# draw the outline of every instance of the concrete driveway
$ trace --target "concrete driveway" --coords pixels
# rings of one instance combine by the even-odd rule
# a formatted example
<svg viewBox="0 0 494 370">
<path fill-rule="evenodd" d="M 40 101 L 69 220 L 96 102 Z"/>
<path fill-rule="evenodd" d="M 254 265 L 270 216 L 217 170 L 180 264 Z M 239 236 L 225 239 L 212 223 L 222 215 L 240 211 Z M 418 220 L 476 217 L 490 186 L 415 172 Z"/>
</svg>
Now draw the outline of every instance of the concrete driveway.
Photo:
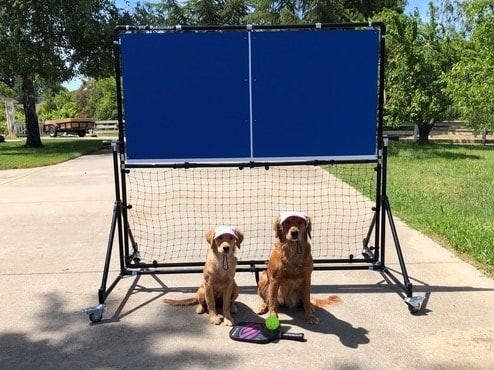
<svg viewBox="0 0 494 370">
<path fill-rule="evenodd" d="M 1 276 L 0 367 L 7 369 L 125 369 L 129 368 L 174 369 L 262 369 L 266 368 L 281 369 L 494 369 L 494 281 L 418 232 L 396 221 L 408 271 L 414 285 L 414 293 L 425 297 L 421 313 L 412 316 L 397 292 L 382 274 L 372 271 L 314 271 L 312 294 L 316 296 L 338 294 L 344 302 L 339 306 L 315 312 L 322 322 L 317 326 L 307 325 L 300 310 L 283 310 L 280 315 L 283 330 L 305 333 L 306 342 L 280 341 L 264 345 L 237 342 L 229 340 L 229 327 L 210 325 L 205 316 L 197 315 L 194 307 L 171 307 L 160 302 L 163 295 L 188 296 L 193 294 L 201 279 L 200 274 L 166 275 L 150 275 L 122 279 L 107 300 L 108 306 L 100 323 L 94 325 L 80 309 L 98 304 L 97 291 L 100 286 L 113 205 L 113 166 L 110 152 L 103 151 L 54 166 L 24 170 L 0 170 L 0 216 Z M 254 311 L 258 304 L 254 276 L 249 273 L 239 273 L 236 280 L 241 288 L 236 321 L 260 320 Z M 399 270 L 391 248 L 387 262 L 389 268 Z M 114 267 L 111 275 L 116 276 L 118 269 Z"/>
</svg>

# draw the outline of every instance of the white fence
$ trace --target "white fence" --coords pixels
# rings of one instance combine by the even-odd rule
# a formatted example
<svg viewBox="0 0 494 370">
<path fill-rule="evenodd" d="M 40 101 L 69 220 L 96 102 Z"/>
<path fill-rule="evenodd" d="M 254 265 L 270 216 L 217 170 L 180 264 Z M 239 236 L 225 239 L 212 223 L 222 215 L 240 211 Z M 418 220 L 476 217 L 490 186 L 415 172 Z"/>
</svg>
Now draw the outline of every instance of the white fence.
<svg viewBox="0 0 494 370">
<path fill-rule="evenodd" d="M 16 137 L 25 137 L 27 136 L 27 132 L 26 123 L 21 123 L 15 122 L 13 126 L 13 135 Z M 42 125 L 39 125 L 39 127 L 40 137 L 43 133 L 43 130 Z"/>
<path fill-rule="evenodd" d="M 95 122 L 96 126 L 96 131 L 117 131 L 118 129 L 118 121 L 116 120 L 103 120 L 101 121 L 97 121 Z"/>
<path fill-rule="evenodd" d="M 430 140 L 442 135 L 451 136 L 451 140 L 458 136 L 466 136 L 475 139 L 479 136 L 483 143 L 486 141 L 488 135 L 492 135 L 492 130 L 486 129 L 478 130 L 468 127 L 466 127 L 464 121 L 437 121 L 429 134 Z M 411 137 L 415 140 L 418 140 L 419 134 L 419 130 L 417 124 L 405 124 L 395 129 L 384 129 L 384 135 L 403 137 Z"/>
</svg>

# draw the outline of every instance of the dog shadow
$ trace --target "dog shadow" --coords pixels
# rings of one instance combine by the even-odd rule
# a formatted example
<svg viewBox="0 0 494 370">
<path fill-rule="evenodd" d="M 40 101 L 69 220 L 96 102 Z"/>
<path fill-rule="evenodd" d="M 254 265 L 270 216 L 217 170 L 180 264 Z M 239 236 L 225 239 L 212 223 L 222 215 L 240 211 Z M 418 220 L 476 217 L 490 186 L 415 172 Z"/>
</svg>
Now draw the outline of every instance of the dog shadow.
<svg viewBox="0 0 494 370">
<path fill-rule="evenodd" d="M 357 348 L 361 345 L 367 344 L 371 341 L 368 337 L 368 330 L 361 327 L 355 327 L 350 323 L 338 318 L 326 310 L 322 309 L 318 309 L 315 314 L 320 319 L 320 323 L 317 325 L 307 323 L 302 309 L 292 310 L 284 308 L 279 311 L 292 317 L 291 321 L 283 320 L 282 321 L 283 328 L 286 324 L 297 324 L 297 326 L 309 331 L 324 334 L 336 335 L 344 346 L 351 348 Z"/>
<path fill-rule="evenodd" d="M 370 341 L 368 337 L 368 330 L 361 327 L 354 327 L 349 323 L 339 319 L 324 309 L 317 309 L 316 316 L 320 319 L 320 323 L 317 325 L 307 323 L 302 308 L 291 309 L 280 306 L 279 313 L 290 317 L 287 319 L 282 318 L 280 321 L 280 329 L 283 331 L 298 331 L 298 328 L 317 333 L 323 334 L 336 335 L 344 346 L 351 348 L 357 348 L 361 345 L 368 344 Z M 234 317 L 236 323 L 245 322 L 258 322 L 263 323 L 267 315 L 260 315 L 255 312 L 248 306 L 241 302 L 237 301 L 236 303 L 238 310 Z"/>
</svg>

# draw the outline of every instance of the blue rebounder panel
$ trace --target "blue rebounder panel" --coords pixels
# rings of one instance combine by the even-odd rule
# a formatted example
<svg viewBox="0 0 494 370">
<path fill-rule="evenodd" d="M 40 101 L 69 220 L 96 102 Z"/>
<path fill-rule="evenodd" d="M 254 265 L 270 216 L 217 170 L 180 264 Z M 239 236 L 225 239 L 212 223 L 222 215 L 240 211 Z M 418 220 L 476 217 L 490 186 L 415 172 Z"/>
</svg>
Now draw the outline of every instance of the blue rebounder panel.
<svg viewBox="0 0 494 370">
<path fill-rule="evenodd" d="M 380 33 L 378 29 L 368 27 L 345 29 L 279 30 L 275 33 L 264 30 L 242 30 L 214 32 L 126 32 L 120 36 L 127 164 L 147 164 L 212 162 L 338 160 L 367 160 L 376 158 Z"/>
</svg>

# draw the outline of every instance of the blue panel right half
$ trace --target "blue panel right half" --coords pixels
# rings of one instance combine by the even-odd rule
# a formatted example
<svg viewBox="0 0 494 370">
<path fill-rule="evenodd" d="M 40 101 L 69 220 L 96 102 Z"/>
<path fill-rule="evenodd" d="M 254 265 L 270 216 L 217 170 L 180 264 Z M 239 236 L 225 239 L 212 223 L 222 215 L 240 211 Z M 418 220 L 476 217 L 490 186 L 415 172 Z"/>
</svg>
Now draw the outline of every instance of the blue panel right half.
<svg viewBox="0 0 494 370">
<path fill-rule="evenodd" d="M 253 139 L 254 158 L 318 158 L 347 157 L 354 158 L 376 156 L 376 143 L 378 100 L 379 33 L 376 29 L 353 30 L 336 30 L 252 32 Z"/>
</svg>

